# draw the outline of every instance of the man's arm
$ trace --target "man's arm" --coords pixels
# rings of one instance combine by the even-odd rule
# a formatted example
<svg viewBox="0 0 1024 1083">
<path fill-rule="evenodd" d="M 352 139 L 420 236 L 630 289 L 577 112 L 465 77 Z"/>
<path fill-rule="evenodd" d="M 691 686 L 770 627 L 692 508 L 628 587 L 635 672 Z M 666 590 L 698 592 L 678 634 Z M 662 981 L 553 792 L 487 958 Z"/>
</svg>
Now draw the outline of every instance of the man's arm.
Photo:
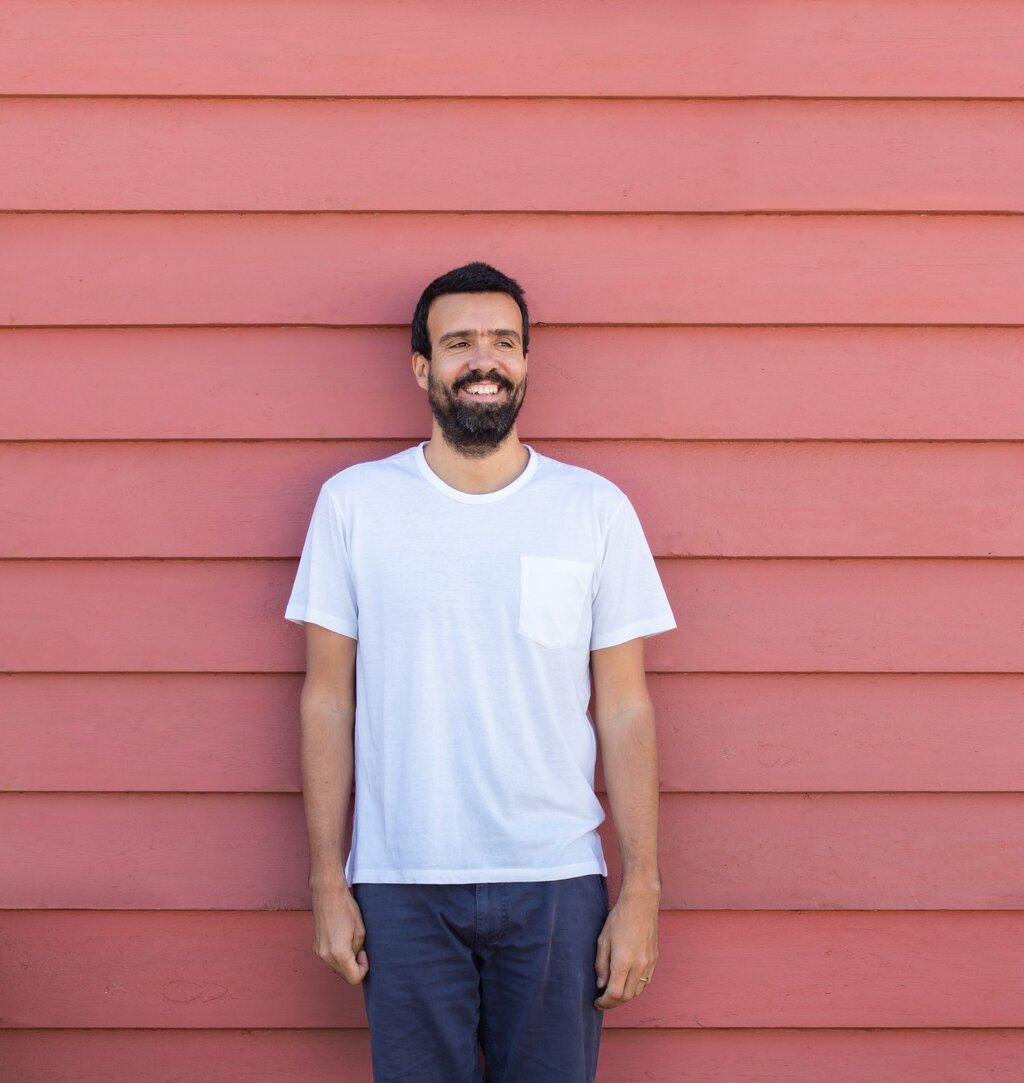
<svg viewBox="0 0 1024 1083">
<path fill-rule="evenodd" d="M 312 623 L 306 623 L 307 671 L 301 697 L 301 761 L 304 803 L 310 854 L 310 886 L 314 919 L 314 950 L 321 959 L 353 985 L 361 982 L 369 967 L 363 945 L 365 933 L 361 915 L 344 876 L 342 849 L 353 781 L 355 701 L 355 640 Z"/>
<path fill-rule="evenodd" d="M 605 992 L 594 1004 L 600 1008 L 613 1008 L 631 999 L 644 988 L 639 979 L 651 977 L 657 958 L 657 927 L 661 888 L 657 856 L 658 796 L 657 756 L 653 706 L 647 690 L 642 637 L 615 646 L 593 651 L 591 657 L 595 699 L 595 717 L 610 808 L 621 856 L 622 880 L 619 895 L 600 936 L 595 964 L 599 983 Z"/>
</svg>

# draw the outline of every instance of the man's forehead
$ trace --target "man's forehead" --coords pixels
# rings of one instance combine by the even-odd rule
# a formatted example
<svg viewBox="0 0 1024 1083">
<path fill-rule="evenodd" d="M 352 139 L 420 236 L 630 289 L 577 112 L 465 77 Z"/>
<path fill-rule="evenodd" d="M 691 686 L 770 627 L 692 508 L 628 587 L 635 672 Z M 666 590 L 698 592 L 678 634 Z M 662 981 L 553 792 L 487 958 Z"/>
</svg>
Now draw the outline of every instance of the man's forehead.
<svg viewBox="0 0 1024 1083">
<path fill-rule="evenodd" d="M 432 303 L 427 316 L 428 326 L 432 333 L 438 335 L 454 329 L 470 329 L 486 333 L 513 330 L 520 336 L 522 329 L 522 317 L 517 303 L 510 295 L 498 292 L 485 293 L 461 293 L 440 295 Z"/>
</svg>

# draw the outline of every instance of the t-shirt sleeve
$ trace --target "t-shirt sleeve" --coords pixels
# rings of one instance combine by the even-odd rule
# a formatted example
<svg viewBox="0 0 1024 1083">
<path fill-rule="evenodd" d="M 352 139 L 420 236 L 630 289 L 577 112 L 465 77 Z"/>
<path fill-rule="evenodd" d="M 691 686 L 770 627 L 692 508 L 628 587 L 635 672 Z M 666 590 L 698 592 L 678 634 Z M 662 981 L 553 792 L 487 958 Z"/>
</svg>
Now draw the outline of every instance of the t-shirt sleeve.
<svg viewBox="0 0 1024 1083">
<path fill-rule="evenodd" d="M 653 557 L 636 513 L 629 501 L 625 500 L 613 517 L 607 530 L 604 555 L 599 570 L 593 605 L 592 633 L 590 646 L 592 650 L 613 646 L 638 637 L 648 636 L 676 628 L 676 623 Z"/>
<path fill-rule="evenodd" d="M 285 615 L 286 619 L 298 623 L 313 623 L 354 639 L 358 637 L 358 610 L 343 522 L 336 502 L 323 486 L 314 508 Z"/>
</svg>

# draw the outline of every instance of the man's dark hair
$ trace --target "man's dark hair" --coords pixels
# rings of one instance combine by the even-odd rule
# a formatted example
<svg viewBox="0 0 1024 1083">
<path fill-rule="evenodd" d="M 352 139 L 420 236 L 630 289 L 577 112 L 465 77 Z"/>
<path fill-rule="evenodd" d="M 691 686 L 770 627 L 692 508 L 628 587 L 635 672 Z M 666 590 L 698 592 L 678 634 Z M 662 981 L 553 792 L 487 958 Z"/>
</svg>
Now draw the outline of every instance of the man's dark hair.
<svg viewBox="0 0 1024 1083">
<path fill-rule="evenodd" d="M 520 310 L 522 319 L 522 345 L 524 354 L 528 352 L 529 338 L 529 324 L 528 311 L 524 293 L 518 282 L 484 262 L 476 261 L 450 271 L 433 280 L 424 290 L 419 299 L 413 317 L 411 331 L 412 350 L 430 360 L 432 355 L 427 320 L 431 304 L 437 297 L 448 294 L 498 292 L 507 294 L 515 300 Z"/>
</svg>

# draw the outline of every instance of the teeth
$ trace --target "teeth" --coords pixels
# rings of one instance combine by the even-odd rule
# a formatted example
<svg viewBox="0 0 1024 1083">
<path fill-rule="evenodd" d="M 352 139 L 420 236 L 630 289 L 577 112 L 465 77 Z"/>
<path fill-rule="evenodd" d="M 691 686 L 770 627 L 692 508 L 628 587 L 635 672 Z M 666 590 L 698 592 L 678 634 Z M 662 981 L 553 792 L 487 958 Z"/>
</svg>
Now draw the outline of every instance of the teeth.
<svg viewBox="0 0 1024 1083">
<path fill-rule="evenodd" d="M 492 394 L 498 391 L 497 385 L 491 384 L 475 384 L 467 387 L 467 391 L 472 394 Z"/>
</svg>

